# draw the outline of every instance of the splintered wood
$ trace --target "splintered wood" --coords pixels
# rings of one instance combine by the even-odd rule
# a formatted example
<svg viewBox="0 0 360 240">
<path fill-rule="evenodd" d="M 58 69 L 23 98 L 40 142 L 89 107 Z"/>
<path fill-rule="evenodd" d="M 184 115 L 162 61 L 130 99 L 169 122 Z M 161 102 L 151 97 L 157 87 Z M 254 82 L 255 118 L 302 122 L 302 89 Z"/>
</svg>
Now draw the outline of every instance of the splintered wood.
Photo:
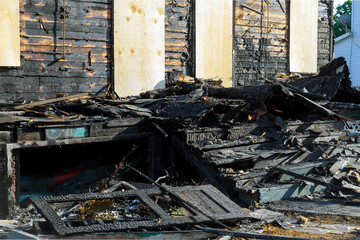
<svg viewBox="0 0 360 240">
<path fill-rule="evenodd" d="M 309 73 L 317 73 L 317 52 L 318 24 L 318 0 L 291 0 L 290 3 L 290 72 Z"/>
<path fill-rule="evenodd" d="M 165 87 L 165 0 L 114 0 L 114 76 L 115 90 L 118 95 L 124 97 L 131 95 L 136 95 L 144 91 Z"/>
<path fill-rule="evenodd" d="M 223 86 L 228 87 L 232 87 L 232 69 L 233 33 L 233 0 L 227 0 L 219 1 L 217 0 L 195 0 L 196 18 L 196 77 L 201 78 L 210 78 L 219 77 L 223 79 Z"/>
<path fill-rule="evenodd" d="M 19 0 L 0 0 L 0 34 L 1 38 L 0 53 L 0 66 L 7 67 L 14 66 L 20 66 L 20 35 L 19 22 L 20 24 L 19 17 Z"/>
</svg>

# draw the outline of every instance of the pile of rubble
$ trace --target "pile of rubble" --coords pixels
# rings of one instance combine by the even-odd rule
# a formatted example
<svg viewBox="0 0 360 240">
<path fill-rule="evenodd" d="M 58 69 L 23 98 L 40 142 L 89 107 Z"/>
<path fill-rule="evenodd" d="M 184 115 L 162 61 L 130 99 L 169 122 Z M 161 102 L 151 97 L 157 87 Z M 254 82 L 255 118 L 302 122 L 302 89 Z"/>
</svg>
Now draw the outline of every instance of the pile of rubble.
<svg viewBox="0 0 360 240">
<path fill-rule="evenodd" d="M 212 79 L 197 79 L 181 75 L 173 75 L 168 88 L 145 92 L 138 96 L 125 99 L 114 99 L 84 94 L 12 106 L 4 106 L 0 121 L 3 130 L 24 127 L 37 129 L 41 126 L 102 126 L 101 131 L 109 133 L 112 127 L 130 125 L 137 129 L 133 134 L 144 132 L 155 132 L 157 137 L 163 139 L 169 146 L 166 160 L 161 158 L 155 168 L 166 175 L 155 181 L 147 176 L 156 174 L 142 172 L 135 168 L 137 161 L 131 155 L 138 150 L 136 146 L 123 156 L 110 175 L 99 182 L 88 192 L 78 194 L 33 196 L 23 201 L 24 208 L 15 210 L 11 221 L 0 221 L 3 231 L 0 235 L 11 237 L 23 235 L 33 239 L 58 235 L 97 234 L 108 232 L 136 232 L 144 234 L 149 231 L 187 233 L 208 238 L 215 238 L 219 235 L 257 239 L 299 239 L 356 237 L 358 233 L 359 215 L 357 210 L 360 185 L 360 149 L 358 143 L 358 123 L 350 118 L 356 110 L 360 110 L 360 92 L 352 87 L 346 62 L 342 57 L 322 68 L 318 75 L 304 78 L 270 78 L 267 85 L 225 88 L 219 87 L 220 81 Z M 138 176 L 139 181 L 134 183 L 118 172 L 127 170 Z M 81 136 L 70 135 L 72 137 L 91 137 L 92 132 L 83 131 Z M 75 181 L 72 175 L 63 181 Z M 18 138 L 25 135 L 19 131 Z M 24 217 L 25 212 L 32 212 Z"/>
</svg>

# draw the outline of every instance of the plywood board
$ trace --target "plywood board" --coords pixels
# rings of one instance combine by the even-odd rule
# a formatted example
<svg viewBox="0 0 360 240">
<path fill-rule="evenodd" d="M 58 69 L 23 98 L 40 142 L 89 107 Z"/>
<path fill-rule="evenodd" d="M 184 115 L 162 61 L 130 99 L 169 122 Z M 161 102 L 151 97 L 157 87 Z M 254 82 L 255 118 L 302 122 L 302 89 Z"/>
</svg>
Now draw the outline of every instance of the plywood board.
<svg viewBox="0 0 360 240">
<path fill-rule="evenodd" d="M 125 97 L 131 95 L 137 95 L 141 92 L 158 88 L 165 87 L 165 0 L 114 0 L 114 85 L 116 93 L 121 97 Z"/>
<path fill-rule="evenodd" d="M 0 0 L 0 37 L 1 41 L 0 48 L 0 66 L 20 66 L 20 31 L 19 24 L 20 26 L 19 13 L 19 0 Z"/>
<path fill-rule="evenodd" d="M 233 0 L 196 0 L 195 3 L 196 21 L 195 25 L 196 29 L 196 68 L 195 66 L 196 77 L 203 78 L 221 77 L 223 80 L 223 86 L 228 87 L 232 86 L 233 57 L 232 53 L 233 49 Z"/>
<path fill-rule="evenodd" d="M 317 47 L 318 25 L 318 0 L 290 0 L 290 5 L 290 72 L 307 73 L 317 73 Z"/>
</svg>

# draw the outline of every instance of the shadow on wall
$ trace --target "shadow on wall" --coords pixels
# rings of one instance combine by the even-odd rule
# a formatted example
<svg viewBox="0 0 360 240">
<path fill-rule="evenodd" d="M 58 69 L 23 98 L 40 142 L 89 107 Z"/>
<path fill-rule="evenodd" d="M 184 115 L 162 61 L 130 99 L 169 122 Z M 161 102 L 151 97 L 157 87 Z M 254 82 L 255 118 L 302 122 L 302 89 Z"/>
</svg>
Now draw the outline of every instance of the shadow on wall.
<svg viewBox="0 0 360 240">
<path fill-rule="evenodd" d="M 159 82 L 158 82 L 154 88 L 153 90 L 160 89 L 161 88 L 165 88 L 165 84 L 166 82 L 167 81 L 163 80 Z"/>
</svg>

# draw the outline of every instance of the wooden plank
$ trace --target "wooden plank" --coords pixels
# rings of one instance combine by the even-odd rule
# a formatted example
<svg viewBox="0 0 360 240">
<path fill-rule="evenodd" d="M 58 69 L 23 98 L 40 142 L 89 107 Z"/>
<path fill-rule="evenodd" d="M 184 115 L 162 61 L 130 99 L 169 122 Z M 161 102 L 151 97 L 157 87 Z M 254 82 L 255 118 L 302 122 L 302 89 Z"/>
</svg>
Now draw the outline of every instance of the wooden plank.
<svg viewBox="0 0 360 240">
<path fill-rule="evenodd" d="M 181 198 L 189 202 L 194 206 L 200 209 L 209 215 L 213 217 L 216 217 L 218 213 L 219 214 L 227 213 L 218 203 L 213 201 L 206 196 L 202 191 L 198 191 L 193 189 L 194 190 L 187 190 L 175 193 Z"/>
<path fill-rule="evenodd" d="M 224 0 L 220 1 L 216 0 L 195 0 L 196 24 L 196 64 L 195 69 L 196 73 L 196 77 L 203 78 L 221 77 L 223 80 L 223 86 L 228 87 L 232 87 L 232 81 L 233 59 L 232 55 L 233 47 L 233 0 Z"/>
<path fill-rule="evenodd" d="M 20 66 L 20 26 L 19 13 L 20 15 L 19 8 L 19 0 L 0 0 L 0 34 L 1 38 L 0 53 L 0 66 Z"/>
<path fill-rule="evenodd" d="M 290 72 L 309 73 L 317 73 L 317 62 L 318 22 L 318 0 L 291 0 L 290 5 L 290 51 L 289 55 L 290 63 Z"/>
<path fill-rule="evenodd" d="M 137 195 L 143 203 L 147 206 L 153 211 L 161 218 L 167 220 L 171 219 L 171 216 L 164 210 L 158 205 L 147 195 L 141 191 L 140 190 L 137 194 Z"/>
<path fill-rule="evenodd" d="M 124 97 L 131 95 L 136 95 L 144 91 L 165 87 L 165 0 L 114 0 L 114 80 L 115 90 L 118 95 Z"/>
<path fill-rule="evenodd" d="M 76 99 L 87 98 L 91 98 L 91 96 L 87 93 L 83 93 L 75 95 L 65 97 L 57 98 L 41 101 L 36 102 L 32 103 L 15 106 L 14 109 L 17 110 L 25 108 L 29 108 L 33 107 L 40 106 L 53 103 L 64 101 L 70 101 Z"/>
<path fill-rule="evenodd" d="M 349 217 L 360 218 L 359 206 L 357 202 L 352 203 L 349 201 L 337 198 L 338 199 L 326 200 L 319 200 L 295 199 L 284 200 L 276 202 L 271 203 L 268 205 L 271 210 L 277 211 L 296 212 L 300 214 L 324 215 Z"/>
</svg>

